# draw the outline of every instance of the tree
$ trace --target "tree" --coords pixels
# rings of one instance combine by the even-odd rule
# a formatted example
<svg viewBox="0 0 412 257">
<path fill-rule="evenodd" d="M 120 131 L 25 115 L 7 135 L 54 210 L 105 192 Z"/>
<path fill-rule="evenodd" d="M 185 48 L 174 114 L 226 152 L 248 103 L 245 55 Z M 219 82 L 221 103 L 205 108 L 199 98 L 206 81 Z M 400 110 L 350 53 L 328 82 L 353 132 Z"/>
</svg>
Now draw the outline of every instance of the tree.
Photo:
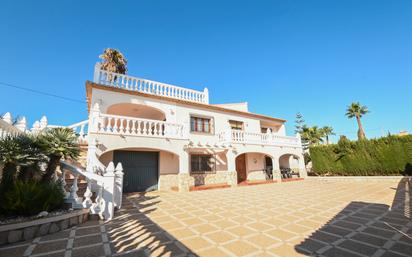
<svg viewBox="0 0 412 257">
<path fill-rule="evenodd" d="M 300 133 L 302 133 L 302 129 L 305 125 L 305 121 L 302 114 L 299 111 L 297 114 L 296 112 L 295 127 L 295 134 Z"/>
<path fill-rule="evenodd" d="M 311 127 L 303 126 L 302 131 L 302 136 L 301 134 L 302 141 L 306 143 L 307 145 L 308 146 L 317 145 L 324 141 L 323 140 L 322 138 L 323 136 L 323 131 L 316 126 Z"/>
<path fill-rule="evenodd" d="M 49 160 L 47 166 L 45 173 L 42 178 L 42 181 L 50 181 L 54 177 L 56 169 L 59 163 L 62 158 L 68 159 L 67 158 L 75 159 L 79 156 L 80 150 L 77 142 L 77 138 L 72 129 L 66 128 L 53 128 L 47 130 L 39 135 L 39 143 L 47 156 Z"/>
<path fill-rule="evenodd" d="M 335 135 L 335 134 L 332 127 L 328 126 L 323 126 L 325 127 L 321 128 L 321 131 L 326 140 L 326 144 L 329 144 L 329 136 L 331 135 Z"/>
<path fill-rule="evenodd" d="M 127 70 L 127 61 L 123 54 L 118 50 L 116 49 L 108 48 L 104 50 L 103 54 L 100 55 L 99 58 L 102 59 L 101 65 L 101 69 L 104 70 L 115 73 L 124 74 L 126 74 Z"/>
<path fill-rule="evenodd" d="M 359 102 L 353 102 L 349 107 L 348 105 L 346 112 L 346 116 L 349 118 L 356 118 L 358 126 L 358 139 L 361 140 L 366 138 L 365 134 L 361 121 L 361 117 L 369 112 L 368 108 L 366 106 L 362 106 Z"/>
<path fill-rule="evenodd" d="M 28 172 L 39 171 L 38 167 L 33 167 L 35 166 L 44 159 L 39 146 L 34 143 L 34 138 L 30 136 L 24 135 L 9 135 L 4 138 L 0 139 L 0 162 L 3 166 L 3 173 L 1 181 L 1 185 L 3 192 L 14 183 L 17 177 L 24 179 L 26 178 Z"/>
</svg>

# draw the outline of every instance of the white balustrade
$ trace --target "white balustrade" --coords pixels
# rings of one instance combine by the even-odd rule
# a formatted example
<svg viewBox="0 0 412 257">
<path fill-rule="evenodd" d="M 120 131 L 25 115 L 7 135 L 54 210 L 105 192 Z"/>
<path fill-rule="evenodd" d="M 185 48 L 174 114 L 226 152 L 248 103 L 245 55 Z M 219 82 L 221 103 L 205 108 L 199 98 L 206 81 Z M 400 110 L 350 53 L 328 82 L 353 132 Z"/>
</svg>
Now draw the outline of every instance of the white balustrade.
<svg viewBox="0 0 412 257">
<path fill-rule="evenodd" d="M 298 137 L 284 136 L 277 135 L 274 133 L 259 133 L 247 132 L 240 130 L 228 130 L 222 132 L 218 134 L 218 138 L 219 142 L 232 143 L 257 144 L 268 145 L 290 146 L 301 147 L 300 141 Z"/>
<path fill-rule="evenodd" d="M 5 115 L 2 117 L 0 117 L 0 138 L 3 138 L 9 135 L 15 135 L 23 133 L 23 131 L 22 131 L 11 124 L 11 115 L 9 118 L 10 113 L 6 113 L 9 115 Z M 10 118 L 10 123 L 9 121 Z"/>
<path fill-rule="evenodd" d="M 185 138 L 184 127 L 182 124 L 172 123 L 156 120 L 145 119 L 122 116 L 104 114 L 100 114 L 99 118 L 97 120 L 98 124 L 97 128 L 97 132 L 102 133 L 116 134 L 129 135 L 142 136 L 153 137 L 176 138 Z"/>
<path fill-rule="evenodd" d="M 60 179 L 62 185 L 66 185 L 65 176 L 65 172 L 71 172 L 72 176 L 74 177 L 72 185 L 69 192 L 65 192 L 65 202 L 72 204 L 73 208 L 89 208 L 92 214 L 98 214 L 103 219 L 109 220 L 113 218 L 115 208 L 120 208 L 121 203 L 122 191 L 118 186 L 123 184 L 123 173 L 121 164 L 118 164 L 115 170 L 113 162 L 110 164 L 111 170 L 108 170 L 101 175 L 87 171 L 83 169 L 65 161 L 60 161 L 60 168 L 62 172 Z M 80 177 L 84 177 L 87 181 L 87 187 L 84 195 L 84 199 L 78 197 L 77 193 L 79 188 L 78 185 Z M 93 202 L 92 198 L 93 193 L 96 193 L 96 197 Z"/>
<path fill-rule="evenodd" d="M 86 143 L 87 145 L 88 135 L 88 126 L 89 120 L 85 120 L 68 126 L 66 127 L 71 128 L 78 137 L 78 142 L 81 143 Z"/>
<path fill-rule="evenodd" d="M 108 86 L 113 87 L 155 95 L 178 99 L 188 101 L 208 104 L 209 102 L 208 90 L 205 87 L 204 92 L 185 88 L 163 83 L 140 78 L 130 76 L 122 74 L 101 70 L 101 67 L 98 63 L 95 68 L 94 82 L 100 84 Z"/>
</svg>

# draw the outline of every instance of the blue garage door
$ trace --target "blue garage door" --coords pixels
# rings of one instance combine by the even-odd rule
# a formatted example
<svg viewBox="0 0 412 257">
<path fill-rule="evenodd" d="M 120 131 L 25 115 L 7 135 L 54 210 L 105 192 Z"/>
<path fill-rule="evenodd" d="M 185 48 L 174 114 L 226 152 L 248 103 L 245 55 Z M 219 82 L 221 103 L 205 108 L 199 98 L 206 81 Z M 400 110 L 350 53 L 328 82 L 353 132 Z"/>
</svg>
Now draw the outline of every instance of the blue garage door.
<svg viewBox="0 0 412 257">
<path fill-rule="evenodd" d="M 114 151 L 114 162 L 116 163 L 121 162 L 123 167 L 124 176 L 123 185 L 123 192 L 141 192 L 148 191 L 157 190 L 158 186 L 158 164 L 159 152 L 150 152 L 128 151 Z"/>
</svg>

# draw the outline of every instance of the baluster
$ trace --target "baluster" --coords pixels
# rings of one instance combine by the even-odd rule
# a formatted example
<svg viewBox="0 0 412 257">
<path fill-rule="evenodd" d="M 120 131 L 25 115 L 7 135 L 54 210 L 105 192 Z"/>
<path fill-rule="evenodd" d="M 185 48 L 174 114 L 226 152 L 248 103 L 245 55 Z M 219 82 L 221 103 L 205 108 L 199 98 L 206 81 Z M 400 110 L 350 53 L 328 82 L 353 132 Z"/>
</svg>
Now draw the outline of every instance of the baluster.
<svg viewBox="0 0 412 257">
<path fill-rule="evenodd" d="M 79 137 L 82 139 L 84 139 L 84 130 L 85 124 L 82 124 L 80 128 Z"/>
<path fill-rule="evenodd" d="M 120 119 L 116 118 L 113 118 L 114 122 L 113 127 L 113 133 L 118 133 L 119 132 L 118 127 L 118 120 Z"/>
<path fill-rule="evenodd" d="M 131 129 L 131 134 L 136 134 L 136 130 L 135 125 L 136 121 L 132 120 L 131 121 L 132 124 Z"/>
<path fill-rule="evenodd" d="M 149 135 L 153 135 L 153 123 L 149 121 L 146 123 L 148 123 L 148 127 L 147 134 Z"/>
<path fill-rule="evenodd" d="M 124 120 L 122 117 L 120 120 L 119 129 L 119 133 L 124 133 L 125 128 L 124 127 Z"/>
<path fill-rule="evenodd" d="M 91 206 L 92 202 L 91 198 L 93 194 L 92 195 L 91 186 L 91 182 L 88 178 L 87 180 L 87 185 L 86 190 L 83 196 L 84 196 L 84 200 L 82 204 L 83 206 L 83 208 L 87 208 Z"/>
<path fill-rule="evenodd" d="M 142 129 L 142 133 L 140 134 L 146 135 L 147 134 L 146 121 L 142 121 L 143 126 Z"/>
<path fill-rule="evenodd" d="M 146 92 L 147 94 L 148 90 L 148 82 L 146 81 L 144 81 L 144 88 L 143 92 Z"/>
<path fill-rule="evenodd" d="M 112 125 L 112 121 L 113 119 L 109 117 L 106 117 L 107 123 L 106 132 L 114 132 L 113 129 Z"/>
<path fill-rule="evenodd" d="M 167 136 L 171 135 L 170 130 L 170 124 L 166 123 L 164 123 L 162 127 L 162 135 Z"/>
<path fill-rule="evenodd" d="M 162 135 L 160 133 L 160 129 L 161 123 L 155 123 L 155 127 L 156 133 L 155 131 L 156 135 Z"/>
<path fill-rule="evenodd" d="M 78 174 L 74 174 L 74 178 L 73 183 L 71 187 L 70 192 L 68 199 L 75 200 L 76 202 L 78 198 L 77 194 L 78 188 L 78 176 L 79 176 Z"/>
<path fill-rule="evenodd" d="M 160 94 L 160 90 L 159 86 L 160 86 L 157 82 L 155 85 L 155 90 L 156 88 L 155 93 L 155 94 L 159 95 Z"/>
<path fill-rule="evenodd" d="M 67 184 L 65 178 L 65 170 L 63 169 L 61 169 L 62 174 L 61 175 L 60 180 L 60 184 L 63 192 L 64 192 L 65 197 L 66 199 L 69 195 L 69 194 L 66 190 L 65 188 Z"/>
<path fill-rule="evenodd" d="M 136 122 L 137 123 L 136 134 L 140 135 L 141 133 L 141 123 L 138 119 Z"/>
<path fill-rule="evenodd" d="M 103 186 L 102 184 L 98 184 L 97 187 L 98 187 L 98 191 L 96 196 L 95 203 L 92 204 L 91 210 L 93 214 L 100 213 L 102 209 L 103 210 L 102 206 L 103 202 L 102 204 L 103 196 L 102 198 L 103 190 Z"/>
</svg>

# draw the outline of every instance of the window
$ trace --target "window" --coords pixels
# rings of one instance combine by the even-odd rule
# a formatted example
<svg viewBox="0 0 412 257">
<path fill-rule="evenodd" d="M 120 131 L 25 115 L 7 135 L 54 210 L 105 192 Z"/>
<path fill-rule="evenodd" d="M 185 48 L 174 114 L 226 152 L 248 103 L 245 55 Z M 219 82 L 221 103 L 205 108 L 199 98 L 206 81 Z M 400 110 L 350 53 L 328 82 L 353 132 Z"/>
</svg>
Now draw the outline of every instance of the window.
<svg viewBox="0 0 412 257">
<path fill-rule="evenodd" d="M 229 120 L 229 122 L 231 129 L 236 130 L 243 130 L 243 122 L 239 121 L 231 120 Z"/>
<path fill-rule="evenodd" d="M 213 155 L 201 155 L 193 154 L 195 155 L 191 155 L 191 172 L 199 173 L 200 172 L 214 172 L 215 170 L 215 157 L 214 159 Z"/>
<path fill-rule="evenodd" d="M 200 117 L 191 116 L 191 130 L 192 132 L 196 132 L 211 133 L 211 120 L 210 118 L 206 118 Z"/>
</svg>

